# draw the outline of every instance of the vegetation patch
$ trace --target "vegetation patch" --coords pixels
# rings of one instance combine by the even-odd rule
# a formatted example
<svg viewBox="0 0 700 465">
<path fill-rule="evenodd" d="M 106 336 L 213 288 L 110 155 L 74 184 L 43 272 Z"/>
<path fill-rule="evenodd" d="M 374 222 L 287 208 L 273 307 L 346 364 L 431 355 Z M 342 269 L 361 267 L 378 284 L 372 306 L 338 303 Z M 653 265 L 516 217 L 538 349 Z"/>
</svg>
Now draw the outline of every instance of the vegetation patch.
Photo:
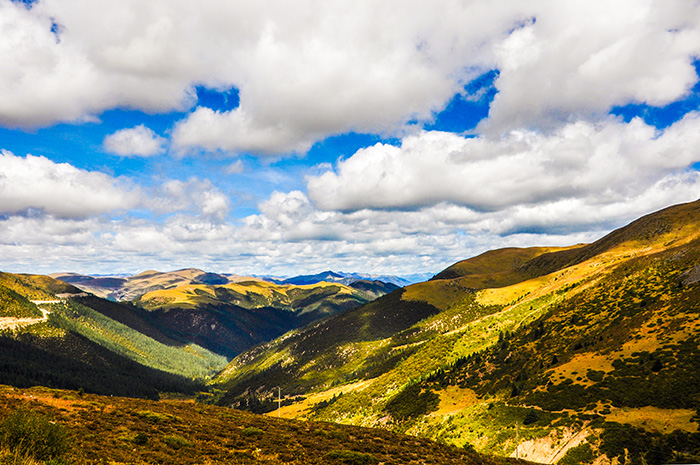
<svg viewBox="0 0 700 465">
<path fill-rule="evenodd" d="M 439 396 L 430 390 L 422 390 L 420 384 L 411 384 L 389 400 L 385 408 L 394 418 L 403 421 L 425 415 L 437 409 L 440 400 Z"/>
<path fill-rule="evenodd" d="M 151 422 L 156 423 L 160 423 L 171 422 L 180 420 L 177 416 L 169 414 L 150 411 L 145 410 L 135 412 L 136 416 Z"/>
<path fill-rule="evenodd" d="M 175 449 L 180 449 L 184 447 L 191 446 L 191 442 L 181 436 L 177 435 L 163 435 L 163 441 L 168 447 Z"/>
<path fill-rule="evenodd" d="M 325 457 L 332 463 L 338 463 L 350 465 L 369 465 L 379 463 L 376 458 L 369 454 L 351 451 L 343 450 L 341 451 L 330 451 Z"/>
<path fill-rule="evenodd" d="M 568 450 L 564 457 L 558 461 L 558 465 L 578 465 L 592 462 L 596 458 L 590 443 L 585 442 Z"/>
<path fill-rule="evenodd" d="M 69 450 L 70 444 L 68 433 L 63 426 L 50 420 L 46 416 L 21 408 L 12 412 L 0 425 L 0 444 L 17 454 L 32 457 L 38 460 L 48 460 L 57 458 L 62 456 Z"/>
</svg>

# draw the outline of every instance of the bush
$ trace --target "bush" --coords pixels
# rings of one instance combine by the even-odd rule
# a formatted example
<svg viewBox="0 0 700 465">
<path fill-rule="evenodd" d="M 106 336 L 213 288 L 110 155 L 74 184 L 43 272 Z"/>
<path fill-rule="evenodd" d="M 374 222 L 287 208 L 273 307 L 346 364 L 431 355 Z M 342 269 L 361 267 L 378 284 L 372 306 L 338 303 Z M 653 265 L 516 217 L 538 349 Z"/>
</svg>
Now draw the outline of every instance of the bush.
<svg viewBox="0 0 700 465">
<path fill-rule="evenodd" d="M 68 435 L 63 425 L 53 423 L 43 416 L 31 411 L 20 409 L 15 411 L 0 424 L 0 440 L 2 444 L 17 453 L 31 456 L 39 460 L 49 460 L 61 456 L 67 451 L 69 446 Z"/>
<path fill-rule="evenodd" d="M 248 428 L 244 428 L 241 432 L 241 435 L 245 437 L 253 437 L 258 438 L 264 435 L 264 431 L 258 428 L 252 427 L 246 427 Z"/>
<path fill-rule="evenodd" d="M 558 463 L 560 465 L 579 465 L 593 462 L 595 458 L 591 445 L 588 443 L 583 443 L 568 450 L 566 454 Z"/>
<path fill-rule="evenodd" d="M 333 463 L 339 463 L 351 465 L 357 465 L 374 464 L 378 463 L 378 460 L 370 454 L 356 452 L 344 450 L 332 451 L 325 455 L 326 458 Z"/>
<path fill-rule="evenodd" d="M 142 432 L 138 432 L 133 438 L 132 441 L 134 444 L 141 445 L 145 445 L 148 441 L 148 435 Z"/>
<path fill-rule="evenodd" d="M 180 436 L 176 435 L 165 435 L 163 438 L 163 442 L 171 448 L 178 449 L 191 445 L 191 443 L 186 439 Z"/>
<path fill-rule="evenodd" d="M 523 421 L 524 426 L 525 425 L 529 425 L 535 423 L 539 420 L 539 415 L 536 409 L 529 409 Z"/>
</svg>

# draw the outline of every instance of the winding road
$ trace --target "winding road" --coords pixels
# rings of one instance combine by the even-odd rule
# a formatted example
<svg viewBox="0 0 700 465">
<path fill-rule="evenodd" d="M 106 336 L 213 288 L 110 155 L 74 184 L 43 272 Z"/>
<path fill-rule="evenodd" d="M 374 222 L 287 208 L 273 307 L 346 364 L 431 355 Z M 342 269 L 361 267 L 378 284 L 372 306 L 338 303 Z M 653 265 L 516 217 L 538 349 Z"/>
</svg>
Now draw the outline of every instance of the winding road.
<svg viewBox="0 0 700 465">
<path fill-rule="evenodd" d="M 48 321 L 48 315 L 52 312 L 42 307 L 39 305 L 58 303 L 62 302 L 62 300 L 31 300 L 37 307 L 41 311 L 43 316 L 40 318 L 28 318 L 6 317 L 0 317 L 0 331 L 5 330 L 10 330 L 14 331 L 24 327 L 43 322 Z"/>
</svg>

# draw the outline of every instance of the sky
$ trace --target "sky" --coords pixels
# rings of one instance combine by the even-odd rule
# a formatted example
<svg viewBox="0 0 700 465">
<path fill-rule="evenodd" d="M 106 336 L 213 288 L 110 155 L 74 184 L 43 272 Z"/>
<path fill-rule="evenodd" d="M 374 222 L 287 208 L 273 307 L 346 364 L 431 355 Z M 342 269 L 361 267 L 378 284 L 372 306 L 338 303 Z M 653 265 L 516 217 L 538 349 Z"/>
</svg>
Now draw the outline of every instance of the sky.
<svg viewBox="0 0 700 465">
<path fill-rule="evenodd" d="M 316 0 L 119 0 L 0 0 L 0 270 L 12 272 L 109 274 L 194 267 L 221 273 L 291 275 L 332 270 L 401 275 L 436 273 L 455 262 L 494 248 L 587 243 L 645 214 L 700 197 L 700 1 L 690 0 L 506 0 L 356 1 Z"/>
</svg>

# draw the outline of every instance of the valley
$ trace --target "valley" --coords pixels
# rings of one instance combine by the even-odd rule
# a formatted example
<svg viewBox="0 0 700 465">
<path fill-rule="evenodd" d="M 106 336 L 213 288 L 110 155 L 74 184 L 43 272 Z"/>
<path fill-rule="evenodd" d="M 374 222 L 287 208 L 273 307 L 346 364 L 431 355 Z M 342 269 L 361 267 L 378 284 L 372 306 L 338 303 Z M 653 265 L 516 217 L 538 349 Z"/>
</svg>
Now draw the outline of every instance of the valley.
<svg viewBox="0 0 700 465">
<path fill-rule="evenodd" d="M 183 418 L 204 413 L 214 418 L 230 415 L 263 432 L 240 438 L 229 452 L 211 452 L 211 464 L 237 450 L 243 463 L 333 463 L 330 457 L 309 452 L 292 431 L 334 431 L 327 437 L 358 437 L 360 431 L 385 444 L 390 433 L 415 438 L 415 447 L 445 447 L 443 463 L 506 463 L 490 457 L 512 457 L 539 463 L 686 463 L 700 459 L 700 201 L 654 212 L 592 243 L 561 247 L 509 248 L 489 251 L 451 266 L 427 281 L 403 286 L 325 273 L 276 282 L 190 269 L 164 273 L 150 271 L 131 277 L 111 278 L 58 274 L 69 282 L 38 275 L 0 273 L 0 383 L 23 388 L 70 389 L 87 393 L 101 412 L 112 410 L 98 394 L 150 399 L 179 397 L 191 400 L 130 407 Z M 337 463 L 420 463 L 419 457 L 373 446 L 358 451 L 342 440 L 337 446 L 368 462 L 347 462 L 340 453 Z M 180 436 L 183 450 L 210 443 L 182 426 L 172 430 L 160 425 L 153 445 L 160 451 L 138 456 L 147 464 L 170 446 L 164 437 Z M 76 406 L 85 401 L 66 391 L 48 391 L 36 408 L 58 416 L 70 426 L 73 413 L 90 406 L 55 410 L 57 399 L 71 397 Z M 115 463 L 127 463 L 121 453 L 139 433 L 133 427 L 109 444 Z M 288 456 L 254 442 L 262 437 L 296 450 Z M 17 405 L 15 391 L 5 388 L 5 405 Z M 307 462 L 295 458 L 303 448 Z M 132 422 L 134 412 L 119 415 Z M 123 405 L 143 401 L 123 399 Z"/>
</svg>

